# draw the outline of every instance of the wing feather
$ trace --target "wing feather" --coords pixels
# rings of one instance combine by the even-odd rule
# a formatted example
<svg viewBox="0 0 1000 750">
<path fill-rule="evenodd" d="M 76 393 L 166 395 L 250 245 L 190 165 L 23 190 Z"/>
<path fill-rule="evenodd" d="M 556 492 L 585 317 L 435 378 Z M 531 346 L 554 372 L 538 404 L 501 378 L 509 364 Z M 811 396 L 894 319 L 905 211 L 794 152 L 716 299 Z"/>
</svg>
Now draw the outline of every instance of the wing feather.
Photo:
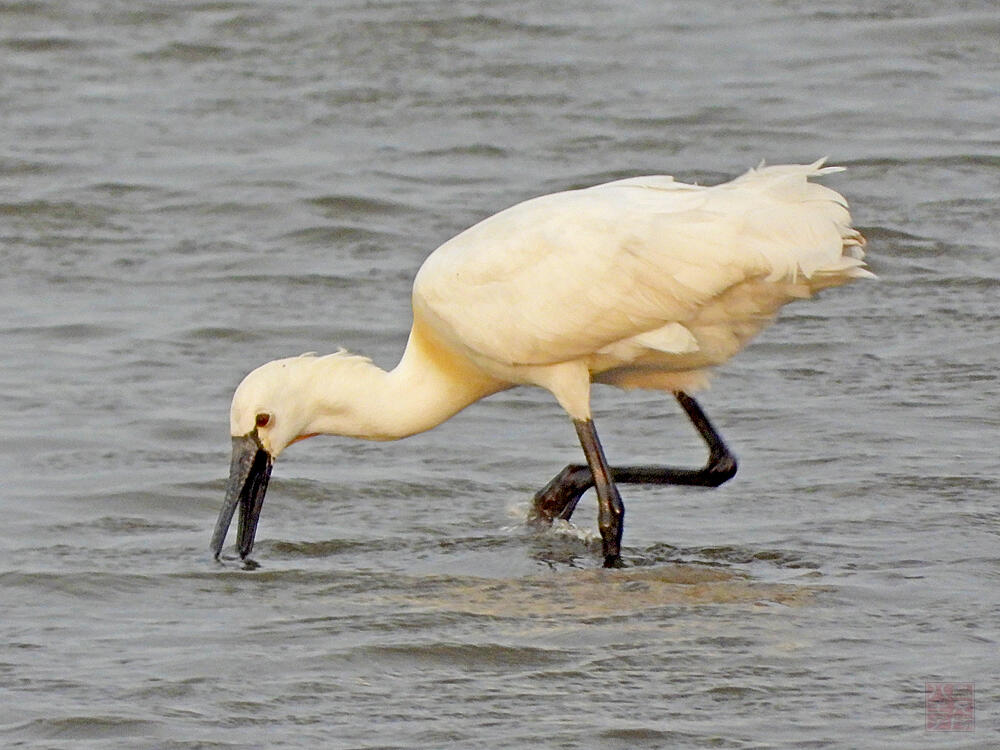
<svg viewBox="0 0 1000 750">
<path fill-rule="evenodd" d="M 748 279 L 788 280 L 830 271 L 855 272 L 860 243 L 850 239 L 850 258 L 844 256 L 845 238 L 856 238 L 843 198 L 832 190 L 807 182 L 806 176 L 822 172 L 817 165 L 757 169 L 729 183 L 709 188 L 678 183 L 665 176 L 642 177 L 532 199 L 490 217 L 445 243 L 426 260 L 414 281 L 414 311 L 452 345 L 507 365 L 544 365 L 581 358 L 624 342 L 665 351 L 690 351 L 698 345 L 684 324 L 695 319 L 701 307 Z"/>
</svg>

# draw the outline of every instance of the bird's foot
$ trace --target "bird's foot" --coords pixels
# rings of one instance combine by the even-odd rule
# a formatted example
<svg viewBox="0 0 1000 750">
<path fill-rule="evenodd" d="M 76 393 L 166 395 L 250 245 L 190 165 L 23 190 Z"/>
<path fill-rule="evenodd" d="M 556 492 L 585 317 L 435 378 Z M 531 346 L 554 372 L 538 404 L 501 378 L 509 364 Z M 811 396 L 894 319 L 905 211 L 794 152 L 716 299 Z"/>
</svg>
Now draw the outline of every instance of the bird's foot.
<svg viewBox="0 0 1000 750">
<path fill-rule="evenodd" d="M 583 493 L 593 485 L 593 479 L 589 467 L 578 465 L 568 465 L 545 486 L 535 494 L 532 503 L 532 509 L 529 519 L 541 524 L 548 524 L 558 518 L 568 521 Z"/>
<path fill-rule="evenodd" d="M 619 554 L 615 554 L 605 556 L 604 565 L 602 567 L 612 569 L 619 569 L 627 567 Z"/>
</svg>

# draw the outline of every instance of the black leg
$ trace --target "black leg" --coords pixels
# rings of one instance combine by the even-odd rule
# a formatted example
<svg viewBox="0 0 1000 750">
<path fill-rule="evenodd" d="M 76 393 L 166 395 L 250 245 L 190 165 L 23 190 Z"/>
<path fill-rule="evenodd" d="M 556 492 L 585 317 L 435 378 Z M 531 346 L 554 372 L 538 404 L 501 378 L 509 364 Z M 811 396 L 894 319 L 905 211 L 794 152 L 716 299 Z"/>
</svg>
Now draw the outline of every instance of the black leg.
<svg viewBox="0 0 1000 750">
<path fill-rule="evenodd" d="M 605 567 L 621 567 L 620 549 L 623 527 L 624 507 L 608 466 L 592 420 L 573 420 L 586 458 L 598 498 L 599 509 L 598 524 L 602 536 Z"/>
<path fill-rule="evenodd" d="M 611 477 L 615 483 L 696 485 L 715 488 L 734 476 L 737 470 L 736 459 L 706 416 L 695 399 L 683 392 L 677 391 L 674 395 L 709 448 L 709 457 L 705 466 L 699 469 L 690 469 L 659 466 L 638 466 L 610 467 Z M 584 465 L 568 465 L 534 496 L 533 515 L 538 520 L 549 522 L 557 518 L 569 520 L 581 496 L 595 484 L 591 468 Z"/>
</svg>

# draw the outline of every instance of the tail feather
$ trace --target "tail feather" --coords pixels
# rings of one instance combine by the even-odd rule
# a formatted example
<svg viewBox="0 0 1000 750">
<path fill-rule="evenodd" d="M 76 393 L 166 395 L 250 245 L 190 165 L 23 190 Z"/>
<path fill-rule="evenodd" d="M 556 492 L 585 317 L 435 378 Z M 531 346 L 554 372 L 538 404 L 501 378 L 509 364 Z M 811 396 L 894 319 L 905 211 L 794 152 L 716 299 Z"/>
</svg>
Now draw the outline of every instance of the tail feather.
<svg viewBox="0 0 1000 750">
<path fill-rule="evenodd" d="M 826 166 L 824 158 L 807 165 L 757 166 L 724 186 L 754 192 L 770 199 L 767 208 L 753 211 L 747 216 L 747 237 L 752 245 L 768 259 L 773 269 L 770 279 L 804 277 L 814 289 L 840 284 L 856 278 L 874 278 L 873 274 L 864 267 L 866 240 L 852 225 L 846 199 L 835 190 L 813 182 L 808 178 L 844 171 L 844 167 Z"/>
</svg>

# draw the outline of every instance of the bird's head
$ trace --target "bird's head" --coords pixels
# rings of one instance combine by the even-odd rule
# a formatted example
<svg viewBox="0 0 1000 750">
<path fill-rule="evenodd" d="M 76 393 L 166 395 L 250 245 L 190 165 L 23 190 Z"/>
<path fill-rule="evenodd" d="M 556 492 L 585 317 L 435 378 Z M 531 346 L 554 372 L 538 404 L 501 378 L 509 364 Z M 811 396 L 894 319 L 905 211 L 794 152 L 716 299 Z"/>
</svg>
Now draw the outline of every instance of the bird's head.
<svg viewBox="0 0 1000 750">
<path fill-rule="evenodd" d="M 235 390 L 230 411 L 230 432 L 233 439 L 255 436 L 255 443 L 273 459 L 277 458 L 288 445 L 309 436 L 306 431 L 315 409 L 309 398 L 315 391 L 310 381 L 315 374 L 315 365 L 320 359 L 312 355 L 277 360 L 264 364 L 248 374 Z"/>
<path fill-rule="evenodd" d="M 237 542 L 240 557 L 245 559 L 251 551 L 263 501 L 274 461 L 289 444 L 310 436 L 305 430 L 310 417 L 302 394 L 308 393 L 309 364 L 317 359 L 311 355 L 268 362 L 247 375 L 234 392 L 230 413 L 230 429 L 232 440 L 232 457 L 225 499 L 210 545 L 217 560 L 237 505 L 240 509 Z"/>
<path fill-rule="evenodd" d="M 249 373 L 235 390 L 230 411 L 230 431 L 232 439 L 232 456 L 225 500 L 212 536 L 211 549 L 218 560 L 230 523 L 238 505 L 240 510 L 237 540 L 239 555 L 245 559 L 252 549 L 256 528 L 274 460 L 291 444 L 320 433 L 368 437 L 355 407 L 357 386 L 378 370 L 365 358 L 351 355 L 342 350 L 334 354 L 321 357 L 310 354 L 268 362 Z"/>
</svg>

